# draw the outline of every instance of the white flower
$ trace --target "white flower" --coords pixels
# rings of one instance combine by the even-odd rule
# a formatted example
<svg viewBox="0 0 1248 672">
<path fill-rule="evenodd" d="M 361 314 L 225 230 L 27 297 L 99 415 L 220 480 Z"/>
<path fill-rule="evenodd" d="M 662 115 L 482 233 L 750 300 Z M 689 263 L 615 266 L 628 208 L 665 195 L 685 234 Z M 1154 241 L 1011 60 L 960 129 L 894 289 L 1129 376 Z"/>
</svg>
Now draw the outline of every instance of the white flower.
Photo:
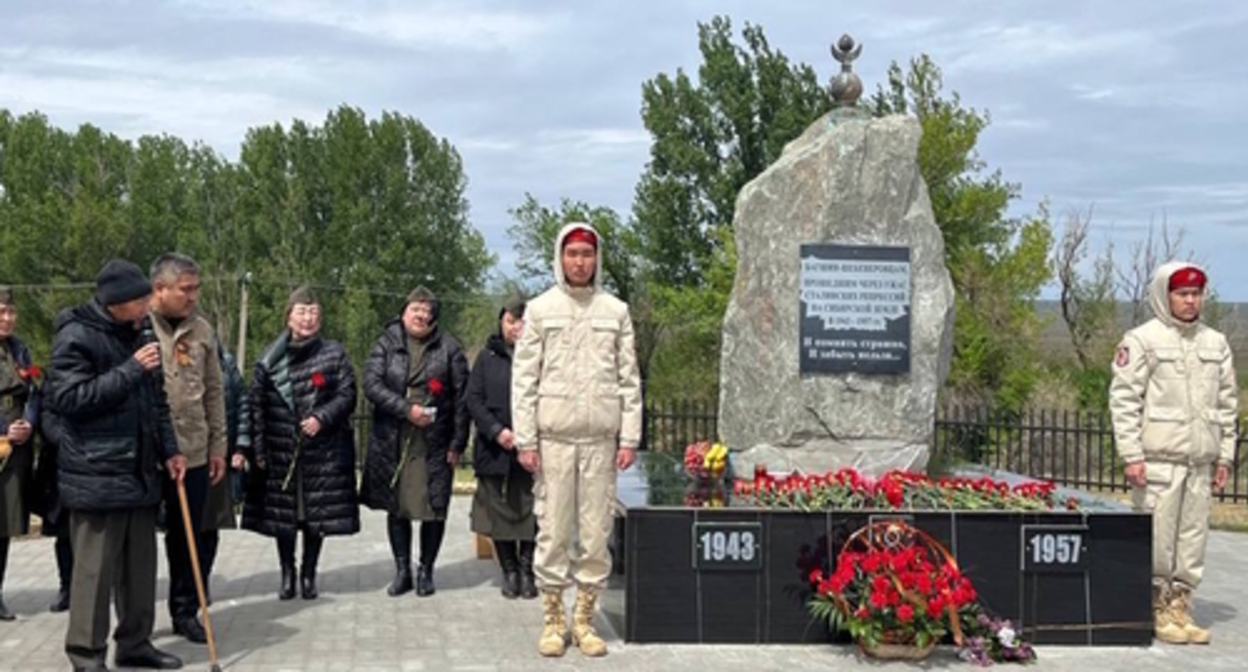
<svg viewBox="0 0 1248 672">
<path fill-rule="evenodd" d="M 997 636 L 1003 647 L 1010 648 L 1014 648 L 1016 633 L 1011 627 L 1003 627 L 998 631 Z"/>
</svg>

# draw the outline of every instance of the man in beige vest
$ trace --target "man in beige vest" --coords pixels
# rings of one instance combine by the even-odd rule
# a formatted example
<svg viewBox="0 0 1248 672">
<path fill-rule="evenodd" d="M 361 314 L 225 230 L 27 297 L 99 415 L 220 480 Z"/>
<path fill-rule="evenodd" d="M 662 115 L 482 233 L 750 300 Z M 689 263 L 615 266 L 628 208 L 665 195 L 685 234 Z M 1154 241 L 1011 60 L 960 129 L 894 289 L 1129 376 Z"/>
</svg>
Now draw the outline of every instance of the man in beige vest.
<svg viewBox="0 0 1248 672">
<path fill-rule="evenodd" d="M 612 571 L 608 543 L 612 528 L 617 470 L 627 469 L 634 461 L 641 433 L 642 406 L 632 324 L 627 305 L 603 290 L 600 236 L 587 224 L 575 223 L 565 226 L 556 237 L 554 267 L 556 285 L 526 305 L 526 327 L 515 348 L 512 381 L 513 443 L 522 466 L 535 474 L 534 509 L 538 524 L 534 572 L 544 596 L 544 624 L 538 651 L 547 657 L 564 654 L 569 636 L 562 593 L 575 582 L 578 590 L 571 637 L 584 655 L 605 656 L 608 647 L 592 626 L 597 599 Z"/>
<path fill-rule="evenodd" d="M 158 258 L 151 267 L 150 275 L 153 286 L 151 309 L 152 325 L 160 345 L 165 392 L 168 400 L 179 451 L 188 460 L 184 480 L 200 568 L 208 566 L 206 551 L 210 548 L 203 527 L 210 484 L 216 486 L 226 475 L 227 434 L 223 376 L 214 329 L 196 310 L 200 280 L 200 269 L 193 260 L 181 254 L 169 253 Z M 174 482 L 165 485 L 166 526 L 165 543 L 170 576 L 168 606 L 174 633 L 196 643 L 206 643 L 206 632 L 197 618 L 198 600 L 180 502 Z"/>
<path fill-rule="evenodd" d="M 1148 292 L 1155 318 L 1127 332 L 1116 349 L 1110 398 L 1117 449 L 1125 464 L 1135 509 L 1153 513 L 1153 604 L 1156 638 L 1169 643 L 1209 643 L 1211 634 L 1192 620 L 1191 595 L 1202 581 L 1212 489 L 1221 490 L 1227 482 L 1236 442 L 1237 385 L 1230 347 L 1223 334 L 1199 322 L 1208 279 L 1204 270 L 1192 264 L 1170 262 L 1157 269 Z"/>
</svg>

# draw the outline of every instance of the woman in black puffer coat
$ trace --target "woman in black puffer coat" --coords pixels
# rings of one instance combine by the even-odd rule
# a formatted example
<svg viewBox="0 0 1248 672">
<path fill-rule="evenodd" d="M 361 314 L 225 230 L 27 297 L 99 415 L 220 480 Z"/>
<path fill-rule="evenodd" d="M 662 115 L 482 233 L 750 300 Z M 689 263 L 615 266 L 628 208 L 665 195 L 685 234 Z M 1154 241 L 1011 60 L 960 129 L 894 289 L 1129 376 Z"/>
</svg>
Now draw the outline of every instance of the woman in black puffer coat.
<svg viewBox="0 0 1248 672">
<path fill-rule="evenodd" d="M 282 574 L 280 599 L 292 599 L 295 593 L 295 551 L 297 531 L 304 532 L 303 557 L 298 578 L 303 599 L 317 598 L 316 571 L 324 536 L 355 534 L 361 529 L 355 488 L 355 450 L 351 419 L 357 396 L 354 369 L 341 343 L 319 337 L 321 318 L 319 303 L 310 289 L 302 286 L 291 295 L 286 308 L 287 329 L 269 346 L 256 365 L 250 391 L 252 456 L 257 471 L 250 477 L 258 478 L 245 503 L 242 527 L 276 538 Z"/>
<path fill-rule="evenodd" d="M 472 462 L 478 483 L 472 506 L 471 531 L 491 538 L 503 575 L 502 595 L 510 600 L 520 596 L 530 600 L 537 597 L 533 564 L 535 547 L 536 521 L 534 514 L 533 475 L 520 465 L 514 446 L 511 412 L 511 371 L 515 344 L 523 330 L 524 299 L 517 297 L 508 302 L 499 313 L 499 331 L 491 336 L 473 364 L 468 387 L 468 407 L 477 430 Z"/>
<path fill-rule="evenodd" d="M 454 470 L 467 445 L 469 422 L 465 401 L 469 364 L 458 342 L 438 327 L 439 303 L 430 291 L 419 287 L 408 295 L 401 318 L 389 324 L 370 352 L 364 375 L 364 393 L 373 406 L 373 424 L 361 487 L 361 502 L 371 508 L 387 511 L 388 534 L 397 571 L 387 594 L 398 596 L 413 589 L 411 571 L 412 521 L 420 521 L 420 553 L 415 586 L 418 597 L 434 594 L 432 572 L 445 532 L 445 523 L 452 492 Z"/>
</svg>

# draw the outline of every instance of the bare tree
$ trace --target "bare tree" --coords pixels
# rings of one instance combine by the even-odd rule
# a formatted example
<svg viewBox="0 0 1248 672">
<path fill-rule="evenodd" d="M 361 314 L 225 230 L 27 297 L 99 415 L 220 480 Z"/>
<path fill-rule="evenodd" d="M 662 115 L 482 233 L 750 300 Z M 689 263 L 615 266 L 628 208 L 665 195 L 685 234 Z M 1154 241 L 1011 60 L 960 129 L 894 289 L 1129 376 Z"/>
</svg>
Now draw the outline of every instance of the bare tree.
<svg viewBox="0 0 1248 672">
<path fill-rule="evenodd" d="M 1166 217 L 1163 213 L 1160 229 L 1160 237 L 1158 237 L 1154 221 L 1150 220 L 1147 236 L 1142 240 L 1135 241 L 1129 249 L 1129 260 L 1126 267 L 1115 266 L 1120 288 L 1131 308 L 1131 325 L 1141 324 L 1148 316 L 1148 299 L 1149 285 L 1156 268 L 1161 264 L 1174 259 L 1180 252 L 1186 232 L 1181 226 L 1171 235 Z"/>
<path fill-rule="evenodd" d="M 1079 268 L 1087 255 L 1092 210 L 1090 206 L 1086 214 L 1072 213 L 1067 217 L 1061 239 L 1054 253 L 1053 266 L 1060 285 L 1060 306 L 1062 318 L 1067 328 L 1080 367 L 1086 370 L 1099 367 L 1102 359 L 1096 351 L 1100 339 L 1116 325 L 1116 305 L 1112 245 L 1095 261 L 1090 277 L 1084 276 Z"/>
</svg>

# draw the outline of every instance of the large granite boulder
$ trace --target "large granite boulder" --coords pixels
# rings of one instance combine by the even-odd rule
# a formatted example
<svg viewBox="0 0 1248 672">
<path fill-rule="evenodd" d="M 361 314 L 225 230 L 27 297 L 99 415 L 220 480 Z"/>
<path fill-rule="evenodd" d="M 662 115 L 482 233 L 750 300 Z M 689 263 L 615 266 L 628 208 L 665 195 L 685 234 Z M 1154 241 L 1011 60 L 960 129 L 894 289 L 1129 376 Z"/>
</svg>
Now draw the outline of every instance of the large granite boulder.
<svg viewBox="0 0 1248 672">
<path fill-rule="evenodd" d="M 923 470 L 927 465 L 938 393 L 947 375 L 952 346 L 954 291 L 945 260 L 945 249 L 917 163 L 921 126 L 915 118 L 899 116 L 875 119 L 836 117 L 834 112 L 812 124 L 803 135 L 789 144 L 776 162 L 743 188 L 738 198 L 734 224 L 739 264 L 723 328 L 718 436 L 733 449 L 734 468 L 743 475 L 762 462 L 772 471 L 797 469 L 811 474 L 851 466 L 874 476 L 892 468 Z M 809 244 L 908 248 L 910 279 L 906 320 L 909 324 L 908 364 L 903 374 L 857 371 L 803 374 L 799 360 L 802 301 L 802 246 Z"/>
</svg>

